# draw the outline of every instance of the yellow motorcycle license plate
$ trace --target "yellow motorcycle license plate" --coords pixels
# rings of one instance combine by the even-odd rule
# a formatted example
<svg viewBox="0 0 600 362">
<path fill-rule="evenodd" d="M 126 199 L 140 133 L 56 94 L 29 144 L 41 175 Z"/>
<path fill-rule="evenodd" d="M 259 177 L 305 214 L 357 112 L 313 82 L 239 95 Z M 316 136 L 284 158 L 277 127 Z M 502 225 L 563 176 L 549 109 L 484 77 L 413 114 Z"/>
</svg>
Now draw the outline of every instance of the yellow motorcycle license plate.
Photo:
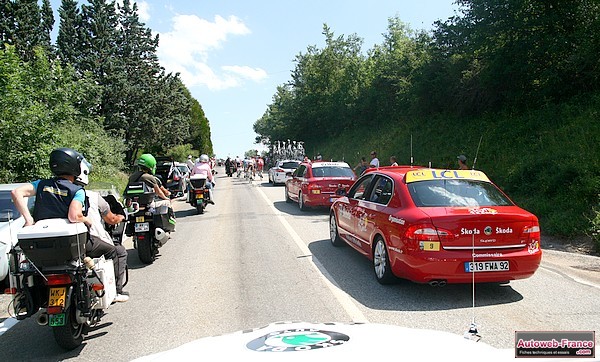
<svg viewBox="0 0 600 362">
<path fill-rule="evenodd" d="M 203 194 L 196 194 L 196 199 L 203 199 Z"/>
<path fill-rule="evenodd" d="M 63 307 L 63 309 L 65 305 L 66 293 L 66 287 L 60 287 L 56 288 L 50 288 L 49 293 L 48 306 L 51 307 Z"/>
</svg>

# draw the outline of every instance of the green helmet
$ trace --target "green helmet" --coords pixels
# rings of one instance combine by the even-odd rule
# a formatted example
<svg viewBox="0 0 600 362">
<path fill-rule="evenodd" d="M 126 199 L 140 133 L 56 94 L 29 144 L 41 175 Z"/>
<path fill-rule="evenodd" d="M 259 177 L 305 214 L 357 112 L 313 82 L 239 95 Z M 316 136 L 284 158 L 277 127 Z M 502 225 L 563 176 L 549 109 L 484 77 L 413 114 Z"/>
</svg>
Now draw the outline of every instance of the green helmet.
<svg viewBox="0 0 600 362">
<path fill-rule="evenodd" d="M 142 154 L 138 160 L 137 162 L 138 166 L 143 167 L 149 169 L 152 174 L 154 174 L 156 170 L 156 159 L 150 154 Z"/>
</svg>

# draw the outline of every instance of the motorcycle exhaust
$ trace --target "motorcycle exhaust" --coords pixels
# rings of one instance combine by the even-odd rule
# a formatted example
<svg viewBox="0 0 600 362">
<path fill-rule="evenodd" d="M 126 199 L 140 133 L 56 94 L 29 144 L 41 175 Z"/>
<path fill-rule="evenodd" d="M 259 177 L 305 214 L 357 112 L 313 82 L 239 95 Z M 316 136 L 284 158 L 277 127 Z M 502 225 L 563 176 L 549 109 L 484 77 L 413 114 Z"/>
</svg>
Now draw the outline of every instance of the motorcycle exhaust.
<svg viewBox="0 0 600 362">
<path fill-rule="evenodd" d="M 155 231 L 155 236 L 156 240 L 158 240 L 161 246 L 165 244 L 168 240 L 169 238 L 169 234 L 167 234 L 164 230 L 160 228 L 156 228 Z"/>
<path fill-rule="evenodd" d="M 48 324 L 48 314 L 45 312 L 41 312 L 37 318 L 37 322 L 39 325 L 44 326 Z"/>
</svg>

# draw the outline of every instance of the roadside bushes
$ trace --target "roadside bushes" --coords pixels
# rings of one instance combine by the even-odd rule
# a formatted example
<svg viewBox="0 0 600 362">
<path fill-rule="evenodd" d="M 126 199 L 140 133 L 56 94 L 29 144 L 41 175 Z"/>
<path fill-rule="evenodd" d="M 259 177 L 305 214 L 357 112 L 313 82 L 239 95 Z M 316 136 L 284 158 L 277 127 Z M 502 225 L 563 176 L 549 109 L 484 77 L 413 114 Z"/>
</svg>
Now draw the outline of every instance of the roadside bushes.
<svg viewBox="0 0 600 362">
<path fill-rule="evenodd" d="M 57 61 L 49 61 L 41 48 L 37 48 L 35 59 L 29 62 L 21 62 L 12 46 L 7 46 L 5 50 L 0 50 L 0 152 L 3 156 L 0 160 L 0 182 L 6 183 L 27 181 L 50 176 L 48 157 L 52 149 L 59 147 L 71 147 L 82 153 L 93 165 L 92 179 L 97 178 L 110 177 L 123 167 L 124 146 L 122 140 L 107 133 L 102 126 L 102 118 L 93 116 L 89 108 L 98 103 L 100 92 L 97 85 L 84 77 L 76 78 L 72 68 L 68 67 L 63 68 Z"/>
</svg>

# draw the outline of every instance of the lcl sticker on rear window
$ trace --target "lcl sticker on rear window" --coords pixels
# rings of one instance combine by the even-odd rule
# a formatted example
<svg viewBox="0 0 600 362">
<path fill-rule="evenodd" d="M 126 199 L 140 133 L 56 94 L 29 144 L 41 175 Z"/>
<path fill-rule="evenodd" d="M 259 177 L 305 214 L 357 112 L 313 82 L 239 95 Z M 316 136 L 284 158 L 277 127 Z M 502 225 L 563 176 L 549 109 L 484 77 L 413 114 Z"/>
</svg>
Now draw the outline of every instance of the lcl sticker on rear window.
<svg viewBox="0 0 600 362">
<path fill-rule="evenodd" d="M 405 179 L 406 183 L 421 181 L 434 180 L 465 179 L 466 180 L 476 180 L 490 182 L 487 176 L 483 172 L 474 170 L 444 170 L 422 169 L 420 170 L 410 171 L 406 173 Z"/>
</svg>

